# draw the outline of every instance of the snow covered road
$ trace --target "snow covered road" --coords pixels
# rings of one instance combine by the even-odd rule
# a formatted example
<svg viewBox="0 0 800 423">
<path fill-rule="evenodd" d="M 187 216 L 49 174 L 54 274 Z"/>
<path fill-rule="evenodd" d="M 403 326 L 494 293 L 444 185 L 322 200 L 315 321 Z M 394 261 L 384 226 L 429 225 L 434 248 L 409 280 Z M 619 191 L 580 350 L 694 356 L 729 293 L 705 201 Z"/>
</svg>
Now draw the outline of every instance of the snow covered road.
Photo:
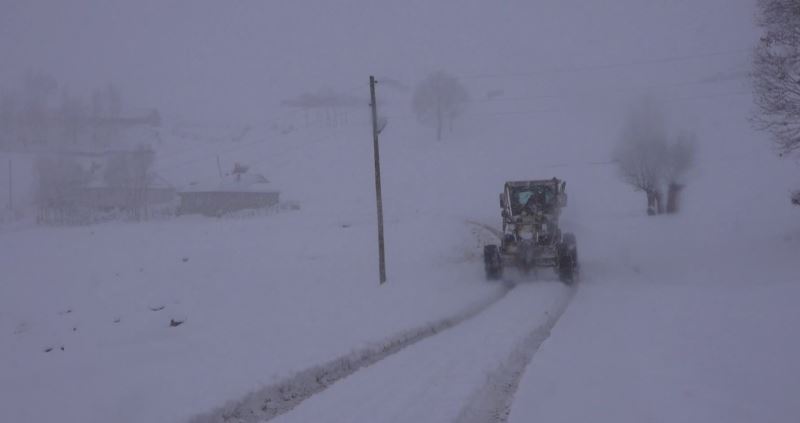
<svg viewBox="0 0 800 423">
<path fill-rule="evenodd" d="M 484 312 L 450 330 L 425 340 L 358 372 L 305 402 L 294 410 L 273 420 L 279 422 L 333 421 L 362 422 L 423 422 L 472 421 L 471 417 L 487 410 L 477 410 L 469 405 L 478 404 L 471 400 L 478 392 L 484 398 L 500 398 L 509 393 L 504 391 L 502 384 L 497 384 L 495 395 L 487 395 L 487 387 L 497 381 L 496 376 L 519 355 L 519 347 L 535 332 L 540 333 L 552 326 L 571 298 L 574 289 L 555 281 L 521 282 L 506 296 Z"/>
<path fill-rule="evenodd" d="M 373 392 L 374 408 L 378 409 L 389 400 L 404 397 L 409 405 L 419 403 L 415 398 L 419 389 L 431 390 L 431 386 L 442 386 L 442 394 L 426 395 L 427 400 L 414 407 L 419 415 L 432 414 L 424 409 L 443 401 L 451 405 L 449 421 L 464 423 L 506 420 L 517 386 L 525 368 L 570 302 L 577 286 L 568 287 L 540 272 L 538 276 L 522 277 L 514 271 L 504 281 L 495 283 L 498 289 L 484 300 L 440 320 L 402 331 L 392 336 L 372 343 L 366 347 L 298 371 L 291 376 L 210 411 L 195 415 L 191 423 L 271 421 L 288 413 L 294 415 L 295 409 L 333 388 L 332 401 L 347 404 L 338 397 L 362 390 L 375 391 L 369 378 L 366 383 L 350 375 L 364 373 L 368 367 L 376 378 L 390 380 L 394 387 L 385 391 L 384 396 Z M 472 233 L 482 244 L 494 241 L 499 232 L 490 225 L 467 220 Z M 392 372 L 415 376 L 397 381 L 391 376 Z M 404 356 L 395 364 L 385 364 L 395 355 Z M 366 422 L 375 418 L 368 409 L 363 417 Z M 449 383 L 458 384 L 458 389 L 446 388 Z M 397 415 L 399 421 L 405 421 L 409 416 Z M 508 300 L 508 293 L 521 298 Z M 455 373 L 459 378 L 450 380 Z"/>
<path fill-rule="evenodd" d="M 208 413 L 199 414 L 191 419 L 191 423 L 201 423 L 223 421 L 236 421 L 243 422 L 266 421 L 290 411 L 308 398 L 326 389 L 331 385 L 365 367 L 369 366 L 418 342 L 455 326 L 481 313 L 503 298 L 513 287 L 513 283 L 503 283 L 495 294 L 455 315 L 405 331 L 362 349 L 300 371 L 284 380 L 247 395 L 244 399 L 231 402 Z"/>
</svg>

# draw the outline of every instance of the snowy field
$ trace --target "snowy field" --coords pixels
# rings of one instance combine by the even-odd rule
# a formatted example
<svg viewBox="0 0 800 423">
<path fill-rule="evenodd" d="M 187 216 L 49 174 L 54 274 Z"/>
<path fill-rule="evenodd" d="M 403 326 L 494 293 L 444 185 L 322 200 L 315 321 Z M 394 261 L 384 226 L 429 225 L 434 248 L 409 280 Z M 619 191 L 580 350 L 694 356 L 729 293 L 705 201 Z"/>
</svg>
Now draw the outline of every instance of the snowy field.
<svg viewBox="0 0 800 423">
<path fill-rule="evenodd" d="M 478 245 L 466 223 L 434 220 L 391 224 L 386 235 L 395 240 L 390 267 L 391 283 L 379 288 L 373 259 L 374 227 L 358 221 L 338 222 L 311 212 L 300 211 L 259 218 L 232 220 L 181 219 L 165 223 L 111 224 L 77 228 L 35 229 L 5 234 L 3 261 L 4 276 L 0 294 L 3 374 L 2 421 L 175 421 L 236 398 L 261 385 L 272 383 L 296 371 L 418 326 L 455 314 L 497 293 L 500 287 L 486 284 L 469 254 Z M 48 257 L 46 266 L 20 266 L 25 257 L 40 254 Z M 420 242 L 415 235 L 435 227 L 440 236 Z M 171 328 L 171 320 L 184 323 Z"/>
<path fill-rule="evenodd" d="M 619 233 L 636 234 L 585 240 L 597 247 L 592 281 L 584 283 L 562 318 L 525 373 L 511 413 L 511 422 L 545 421 L 550 422 L 599 421 L 633 422 L 648 421 L 720 422 L 790 422 L 800 413 L 795 393 L 800 390 L 800 340 L 794 335 L 800 315 L 796 300 L 800 294 L 798 250 L 800 242 L 796 213 L 782 213 L 784 199 L 749 189 L 758 183 L 738 163 L 712 179 L 720 197 L 707 200 L 722 207 L 726 213 L 710 209 L 655 222 L 645 218 L 614 219 Z"/>
</svg>

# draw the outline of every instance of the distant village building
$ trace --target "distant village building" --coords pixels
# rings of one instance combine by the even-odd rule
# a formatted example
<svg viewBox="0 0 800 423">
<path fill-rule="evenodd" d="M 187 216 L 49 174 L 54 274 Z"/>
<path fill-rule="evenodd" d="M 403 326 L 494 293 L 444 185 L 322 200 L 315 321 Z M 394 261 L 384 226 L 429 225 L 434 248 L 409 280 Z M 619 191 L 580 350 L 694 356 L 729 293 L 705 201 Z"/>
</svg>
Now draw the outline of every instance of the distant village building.
<svg viewBox="0 0 800 423">
<path fill-rule="evenodd" d="M 178 209 L 178 214 L 199 214 L 207 216 L 221 216 L 225 214 L 242 210 L 267 208 L 279 204 L 279 191 L 275 189 L 263 175 L 243 173 L 225 177 L 221 182 L 206 184 L 194 184 L 179 192 L 180 202 Z"/>
</svg>

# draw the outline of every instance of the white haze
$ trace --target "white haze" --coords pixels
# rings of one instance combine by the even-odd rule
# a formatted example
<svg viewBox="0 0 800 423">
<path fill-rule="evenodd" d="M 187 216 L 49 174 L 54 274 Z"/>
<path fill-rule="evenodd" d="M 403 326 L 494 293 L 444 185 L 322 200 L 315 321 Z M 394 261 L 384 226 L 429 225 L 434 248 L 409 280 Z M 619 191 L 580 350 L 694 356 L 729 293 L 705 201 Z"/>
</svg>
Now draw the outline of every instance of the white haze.
<svg viewBox="0 0 800 423">
<path fill-rule="evenodd" d="M 534 76 L 470 81 L 477 85 L 500 85 L 510 97 L 574 93 L 606 97 L 609 89 L 641 89 L 652 85 L 661 86 L 748 67 L 747 51 L 757 36 L 753 26 L 753 8 L 750 1 L 686 1 L 676 2 L 621 0 L 608 4 L 591 1 L 505 1 L 500 3 L 480 1 L 302 1 L 289 4 L 255 1 L 216 2 L 212 1 L 26 1 L 4 0 L 0 6 L 0 54 L 4 64 L 0 71 L 0 86 L 9 86 L 26 68 L 47 71 L 78 92 L 109 82 L 118 83 L 130 101 L 143 107 L 157 107 L 168 113 L 227 122 L 250 121 L 269 118 L 282 99 L 326 87 L 343 90 L 362 85 L 369 73 L 413 83 L 436 69 L 464 75 L 510 75 L 533 72 Z M 603 65 L 731 51 L 740 52 L 661 66 L 624 66 L 602 69 Z M 559 74 L 553 70 L 599 66 L 598 70 Z M 535 108 L 552 103 L 542 100 L 510 104 Z"/>
<path fill-rule="evenodd" d="M 524 372 L 510 408 L 510 422 L 605 421 L 790 422 L 798 415 L 800 341 L 796 338 L 800 228 L 787 194 L 798 185 L 796 162 L 776 158 L 766 135 L 751 128 L 750 50 L 758 38 L 754 0 L 359 0 L 236 1 L 0 0 L 0 91 L 16 89 L 27 69 L 51 74 L 72 93 L 82 96 L 113 82 L 132 111 L 158 109 L 164 117 L 155 148 L 155 172 L 178 190 L 219 184 L 238 162 L 269 178 L 287 205 L 282 210 L 222 217 L 184 216 L 83 225 L 36 225 L 32 153 L 0 151 L 0 207 L 5 208 L 11 184 L 17 215 L 0 222 L 0 422 L 183 422 L 196 415 L 213 421 L 224 404 L 245 404 L 247 397 L 306 369 L 386 345 L 417 330 L 438 331 L 443 321 L 462 315 L 457 324 L 353 374 L 307 400 L 276 421 L 445 422 L 463 418 L 480 397 L 531 331 L 564 312 Z M 474 223 L 500 226 L 497 196 L 505 180 L 564 177 L 570 197 L 562 222 L 579 240 L 582 279 L 573 291 L 544 272 L 534 281 L 522 279 L 503 299 L 504 284 L 485 281 L 481 250 L 493 237 Z M 669 140 L 686 130 L 698 139 L 694 166 L 688 173 L 680 215 L 646 217 L 644 194 L 621 182 L 611 160 L 629 114 L 644 95 L 662 103 Z M 415 85 L 436 70 L 457 76 L 469 92 L 470 104 L 438 143 L 432 129 L 417 122 L 410 103 Z M 372 140 L 368 106 L 368 76 L 377 76 L 379 113 L 387 128 L 380 134 L 389 282 L 378 287 Z M 311 122 L 283 102 L 305 98 L 357 100 L 345 123 Z M 7 179 L 6 162 L 14 162 L 14 182 Z"/>
</svg>

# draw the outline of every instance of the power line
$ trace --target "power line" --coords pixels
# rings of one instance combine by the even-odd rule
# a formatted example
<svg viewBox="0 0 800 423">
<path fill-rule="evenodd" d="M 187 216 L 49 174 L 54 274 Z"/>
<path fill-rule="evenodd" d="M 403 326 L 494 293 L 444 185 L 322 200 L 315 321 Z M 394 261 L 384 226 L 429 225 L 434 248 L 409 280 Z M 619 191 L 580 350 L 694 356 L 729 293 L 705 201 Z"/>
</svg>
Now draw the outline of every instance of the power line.
<svg viewBox="0 0 800 423">
<path fill-rule="evenodd" d="M 521 72 L 495 73 L 487 73 L 468 75 L 457 75 L 464 79 L 478 79 L 512 77 L 523 77 L 536 76 L 557 73 L 573 73 L 598 70 L 603 70 L 628 67 L 690 61 L 714 57 L 739 54 L 752 51 L 749 49 L 736 49 L 690 55 L 665 57 L 632 61 L 602 64 L 593 64 L 581 66 L 567 66 L 557 67 L 553 69 L 543 69 Z"/>
<path fill-rule="evenodd" d="M 476 112 L 466 113 L 465 116 L 499 116 L 522 115 L 533 115 L 547 113 L 559 112 L 568 109 L 573 110 L 592 107 L 587 105 L 577 107 L 567 106 L 561 106 L 546 108 L 532 110 L 512 111 L 486 112 Z M 713 94 L 684 97 L 670 98 L 664 99 L 664 103 L 698 100 L 733 96 L 748 95 L 752 94 L 752 91 L 743 90 L 737 91 Z M 412 115 L 386 115 L 387 118 L 399 120 L 408 120 L 416 118 Z"/>
<path fill-rule="evenodd" d="M 680 98 L 666 99 L 663 101 L 668 102 L 676 102 L 693 100 L 706 99 L 725 97 L 733 96 L 748 95 L 752 95 L 752 91 L 748 90 L 744 90 L 740 91 L 737 91 L 725 93 L 712 94 L 708 95 L 698 96 L 684 97 Z"/>
<path fill-rule="evenodd" d="M 520 101 L 542 99 L 557 99 L 569 97 L 594 96 L 600 95 L 595 92 L 585 91 L 580 92 L 575 92 L 568 94 L 551 94 L 516 97 L 499 97 L 483 99 L 469 100 L 470 103 L 485 103 L 507 101 Z M 610 93 L 639 92 L 644 92 L 660 88 L 672 88 L 699 85 L 703 85 L 716 83 L 718 81 L 711 81 L 700 79 L 701 80 L 686 81 L 663 84 L 653 84 L 642 87 L 633 87 L 619 88 L 606 91 Z"/>
</svg>

